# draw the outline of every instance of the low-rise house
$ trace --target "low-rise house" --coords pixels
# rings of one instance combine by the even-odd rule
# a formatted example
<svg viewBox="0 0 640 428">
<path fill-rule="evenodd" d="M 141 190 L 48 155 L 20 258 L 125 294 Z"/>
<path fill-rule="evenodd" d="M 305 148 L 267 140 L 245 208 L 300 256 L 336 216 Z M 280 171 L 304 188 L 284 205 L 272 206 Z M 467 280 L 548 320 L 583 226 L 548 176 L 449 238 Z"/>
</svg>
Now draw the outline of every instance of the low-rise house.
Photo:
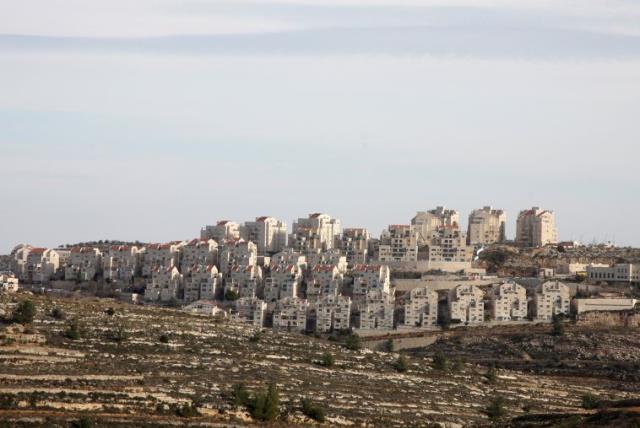
<svg viewBox="0 0 640 428">
<path fill-rule="evenodd" d="M 4 272 L 0 272 L 0 291 L 5 292 L 17 292 L 19 288 L 19 279 L 11 272 L 2 271 Z"/>
<path fill-rule="evenodd" d="M 150 277 L 155 270 L 162 267 L 167 268 L 180 265 L 181 250 L 185 243 L 181 241 L 175 241 L 163 244 L 150 244 L 145 247 L 142 268 L 142 275 L 145 277 Z"/>
<path fill-rule="evenodd" d="M 348 265 L 346 256 L 341 253 L 341 250 L 337 249 L 332 249 L 325 251 L 308 251 L 306 254 L 306 259 L 308 268 L 311 269 L 318 265 L 332 265 L 337 267 L 339 271 L 343 274 L 347 272 Z"/>
<path fill-rule="evenodd" d="M 393 329 L 394 325 L 394 316 L 395 304 L 393 296 L 380 290 L 372 290 L 367 295 L 364 302 L 359 309 L 359 329 L 368 330 L 378 329 L 387 330 Z"/>
<path fill-rule="evenodd" d="M 221 283 L 221 275 L 219 275 L 217 268 L 213 265 L 206 266 L 202 265 L 193 265 L 191 268 L 185 271 L 184 282 L 184 302 L 192 302 L 200 300 L 211 300 L 215 299 Z"/>
<path fill-rule="evenodd" d="M 242 298 L 252 298 L 256 297 L 259 288 L 262 283 L 263 277 L 262 269 L 258 266 L 235 266 L 232 270 L 230 278 L 225 285 L 225 292 L 229 290 L 233 290 Z"/>
<path fill-rule="evenodd" d="M 491 305 L 491 314 L 493 319 L 497 321 L 525 320 L 528 314 L 528 306 L 526 290 L 524 287 L 514 282 L 506 282 L 501 284 L 497 284 L 493 286 L 490 293 Z"/>
<path fill-rule="evenodd" d="M 349 329 L 350 325 L 351 307 L 351 300 L 349 297 L 340 295 L 337 296 L 329 295 L 319 301 L 316 308 L 316 331 L 321 332 L 329 332 L 335 330 L 344 330 Z"/>
<path fill-rule="evenodd" d="M 263 327 L 266 313 L 267 305 L 264 301 L 256 298 L 241 298 L 233 302 L 231 313 L 231 321 L 248 324 L 258 327 Z"/>
<path fill-rule="evenodd" d="M 353 288 L 353 295 L 356 306 L 363 302 L 367 294 L 373 290 L 379 290 L 385 293 L 390 294 L 391 283 L 390 278 L 390 270 L 388 266 L 384 265 L 356 265 L 352 271 L 354 279 Z"/>
<path fill-rule="evenodd" d="M 235 266 L 256 266 L 258 257 L 257 246 L 252 242 L 240 239 L 238 240 L 230 240 L 224 241 L 222 247 L 219 251 L 219 262 L 218 266 L 221 273 L 226 276 L 230 273 Z"/>
<path fill-rule="evenodd" d="M 168 302 L 178 298 L 178 292 L 181 288 L 182 284 L 182 276 L 175 265 L 172 267 L 156 267 L 152 274 L 152 279 L 150 284 L 148 284 L 145 290 L 145 300 L 152 301 L 157 301 Z"/>
<path fill-rule="evenodd" d="M 563 315 L 569 315 L 570 311 L 570 291 L 568 286 L 561 282 L 557 281 L 549 281 L 542 284 L 539 290 L 534 297 L 535 319 L 542 321 L 552 321 L 556 316 Z"/>
<path fill-rule="evenodd" d="M 302 277 L 301 273 L 295 265 L 290 265 L 286 266 L 279 266 L 271 270 L 270 277 L 265 280 L 264 297 L 267 302 L 272 302 L 289 297 L 297 297 L 300 284 Z"/>
<path fill-rule="evenodd" d="M 215 265 L 218 260 L 218 245 L 216 241 L 212 239 L 206 240 L 201 240 L 195 239 L 188 242 L 182 249 L 181 272 L 185 272 L 194 267 L 192 266 L 208 266 Z"/>
<path fill-rule="evenodd" d="M 611 266 L 590 264 L 586 268 L 587 274 L 587 278 L 591 283 L 602 282 L 608 282 L 613 283 L 618 282 L 636 284 L 640 284 L 640 264 L 622 263 Z"/>
<path fill-rule="evenodd" d="M 417 327 L 436 326 L 438 319 L 438 296 L 437 292 L 427 287 L 419 287 L 410 291 L 408 301 L 405 302 L 404 311 L 404 325 L 408 327 Z"/>
<path fill-rule="evenodd" d="M 577 314 L 581 314 L 586 312 L 601 311 L 605 312 L 634 310 L 639 301 L 635 299 L 621 298 L 581 298 L 579 299 L 575 299 L 574 302 Z"/>
<path fill-rule="evenodd" d="M 91 247 L 72 247 L 69 263 L 65 268 L 65 280 L 90 281 L 94 279 L 96 275 L 100 270 L 102 265 L 102 255 L 99 249 Z"/>
<path fill-rule="evenodd" d="M 227 316 L 227 312 L 220 308 L 216 302 L 211 300 L 197 300 L 183 307 L 183 310 L 194 314 L 212 316 L 220 316 L 226 318 Z"/>
<path fill-rule="evenodd" d="M 307 313 L 309 305 L 307 300 L 294 297 L 287 297 L 280 300 L 276 303 L 273 316 L 273 328 L 277 330 L 298 331 L 306 331 Z"/>
<path fill-rule="evenodd" d="M 129 282 L 141 272 L 141 257 L 143 253 L 142 249 L 135 246 L 118 245 L 120 246 L 111 246 L 107 254 L 103 256 L 103 275 L 106 280 L 117 281 Z"/>
<path fill-rule="evenodd" d="M 325 296 L 332 295 L 337 295 L 340 291 L 343 281 L 343 275 L 335 265 L 316 265 L 312 271 L 312 277 L 307 283 L 307 287 L 306 292 L 309 302 L 315 303 Z"/>
<path fill-rule="evenodd" d="M 227 220 L 223 220 L 216 223 L 216 225 L 210 225 L 204 226 L 201 230 L 201 240 L 208 240 L 212 239 L 219 243 L 220 243 L 226 240 L 236 240 L 240 238 L 239 224 L 235 222 Z"/>
<path fill-rule="evenodd" d="M 368 230 L 363 228 L 346 228 L 343 232 L 339 242 L 339 246 L 346 258 L 346 260 L 349 266 L 354 266 L 358 264 L 365 264 L 368 262 L 369 254 L 370 235 Z"/>
<path fill-rule="evenodd" d="M 484 322 L 484 293 L 480 288 L 473 285 L 457 285 L 454 289 L 450 290 L 448 298 L 448 305 L 450 320 L 456 322 L 468 324 L 476 324 Z"/>
</svg>

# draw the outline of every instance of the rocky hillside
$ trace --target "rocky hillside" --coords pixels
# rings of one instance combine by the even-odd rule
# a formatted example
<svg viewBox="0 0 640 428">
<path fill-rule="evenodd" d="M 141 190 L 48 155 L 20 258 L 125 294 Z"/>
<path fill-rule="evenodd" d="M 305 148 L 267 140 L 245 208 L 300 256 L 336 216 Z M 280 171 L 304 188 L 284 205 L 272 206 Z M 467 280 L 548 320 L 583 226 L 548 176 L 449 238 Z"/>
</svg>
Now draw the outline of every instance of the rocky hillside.
<svg viewBox="0 0 640 428">
<path fill-rule="evenodd" d="M 428 427 L 487 426 L 491 423 L 486 412 L 503 419 L 532 413 L 580 413 L 582 398 L 586 393 L 611 400 L 632 399 L 637 392 L 636 384 L 586 375 L 580 377 L 530 373 L 503 368 L 493 372 L 471 358 L 483 345 L 483 340 L 458 345 L 472 351 L 465 360 L 450 357 L 446 364 L 427 353 L 400 358 L 398 353 L 358 349 L 357 340 L 349 340 L 349 349 L 344 344 L 300 335 L 263 331 L 167 309 L 126 305 L 105 299 L 65 299 L 19 294 L 11 297 L 1 296 L 0 306 L 8 320 L 20 301 L 33 300 L 37 310 L 32 323 L 1 325 L 0 330 L 0 426 L 66 427 L 71 426 L 145 427 L 156 426 L 241 426 L 262 423 L 259 419 L 270 419 L 271 426 L 311 426 L 324 419 L 325 426 L 421 426 Z M 270 383 L 279 396 L 275 414 L 266 415 L 255 410 L 270 401 L 260 394 Z M 488 343 L 492 358 L 500 358 L 499 345 Z M 532 348 L 547 345 L 531 343 Z"/>
</svg>

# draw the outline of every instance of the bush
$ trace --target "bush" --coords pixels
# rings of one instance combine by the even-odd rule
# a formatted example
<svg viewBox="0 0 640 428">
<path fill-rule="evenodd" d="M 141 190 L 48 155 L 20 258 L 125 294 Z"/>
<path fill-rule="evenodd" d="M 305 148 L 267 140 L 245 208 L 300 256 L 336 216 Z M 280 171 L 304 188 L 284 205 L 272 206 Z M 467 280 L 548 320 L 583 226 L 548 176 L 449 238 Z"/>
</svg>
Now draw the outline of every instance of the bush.
<svg viewBox="0 0 640 428">
<path fill-rule="evenodd" d="M 397 371 L 402 373 L 407 371 L 409 366 L 408 362 L 404 355 L 400 355 L 397 360 L 393 363 L 393 365 L 396 370 Z"/>
<path fill-rule="evenodd" d="M 347 349 L 354 350 L 360 350 L 362 347 L 361 337 L 356 334 L 351 334 L 347 339 L 345 345 Z"/>
<path fill-rule="evenodd" d="M 26 300 L 19 303 L 15 309 L 12 316 L 12 321 L 16 323 L 23 324 L 27 324 L 33 322 L 34 318 L 36 314 L 36 308 L 34 303 L 30 300 Z"/>
<path fill-rule="evenodd" d="M 564 334 L 564 325 L 562 321 L 559 317 L 555 317 L 553 321 L 552 331 L 552 335 L 557 336 L 563 336 Z"/>
<path fill-rule="evenodd" d="M 592 394 L 586 394 L 582 396 L 582 408 L 587 409 L 595 409 L 600 407 L 601 405 L 601 400 L 596 396 Z"/>
<path fill-rule="evenodd" d="M 232 396 L 234 405 L 239 406 L 250 406 L 251 400 L 249 393 L 246 388 L 246 386 L 242 383 L 233 385 Z"/>
<path fill-rule="evenodd" d="M 437 370 L 443 371 L 447 370 L 449 363 L 447 357 L 441 351 L 437 351 L 434 355 L 433 360 L 432 367 Z"/>
<path fill-rule="evenodd" d="M 159 337 L 159 342 L 164 343 L 169 343 L 169 336 L 166 334 L 161 334 Z"/>
<path fill-rule="evenodd" d="M 114 308 L 110 307 L 103 312 L 106 314 L 110 316 L 113 316 L 116 312 Z"/>
<path fill-rule="evenodd" d="M 249 339 L 250 342 L 255 343 L 259 342 L 262 338 L 263 336 L 263 332 L 260 330 L 258 330 L 254 332 L 254 333 Z"/>
<path fill-rule="evenodd" d="M 327 367 L 331 367 L 334 365 L 335 361 L 334 355 L 328 352 L 326 352 L 322 355 L 321 364 L 322 366 Z"/>
<path fill-rule="evenodd" d="M 182 405 L 184 406 L 180 406 L 176 408 L 175 412 L 177 416 L 186 418 L 190 417 L 194 417 L 199 415 L 197 408 L 194 404 L 188 404 L 186 403 Z"/>
<path fill-rule="evenodd" d="M 497 381 L 497 371 L 495 365 L 491 365 L 485 375 L 484 375 L 487 380 L 489 384 L 495 384 Z"/>
<path fill-rule="evenodd" d="M 395 349 L 394 343 L 392 339 L 388 339 L 384 344 L 384 350 L 387 352 L 394 352 L 394 347 Z"/>
<path fill-rule="evenodd" d="M 79 325 L 78 321 L 75 317 L 74 319 L 70 321 L 67 328 L 64 333 L 65 337 L 71 340 L 79 340 L 81 336 L 80 328 Z"/>
<path fill-rule="evenodd" d="M 502 419 L 506 416 L 507 412 L 505 405 L 505 401 L 504 397 L 500 396 L 496 396 L 490 403 L 485 410 L 486 415 L 493 421 L 497 421 Z"/>
<path fill-rule="evenodd" d="M 108 336 L 110 340 L 119 343 L 126 341 L 129 337 L 129 333 L 125 330 L 127 329 L 123 321 L 118 322 L 113 330 L 109 332 Z"/>
<path fill-rule="evenodd" d="M 56 307 L 57 308 L 53 308 L 50 314 L 52 318 L 59 320 L 63 320 L 67 317 L 66 316 L 65 312 L 61 309 Z"/>
<path fill-rule="evenodd" d="M 301 399 L 302 410 L 303 414 L 312 419 L 318 422 L 325 422 L 325 414 L 324 409 L 310 400 L 306 398 Z"/>
<path fill-rule="evenodd" d="M 225 300 L 232 301 L 234 301 L 238 299 L 239 297 L 238 293 L 235 291 L 231 289 L 230 289 L 226 291 L 224 295 Z"/>
<path fill-rule="evenodd" d="M 71 427 L 74 428 L 91 428 L 93 425 L 92 421 L 89 418 L 85 417 L 81 417 L 80 419 L 71 423 Z"/>
<path fill-rule="evenodd" d="M 269 384 L 268 390 L 257 393 L 253 400 L 251 413 L 253 418 L 262 421 L 272 421 L 276 419 L 279 414 L 279 395 L 275 384 Z"/>
</svg>

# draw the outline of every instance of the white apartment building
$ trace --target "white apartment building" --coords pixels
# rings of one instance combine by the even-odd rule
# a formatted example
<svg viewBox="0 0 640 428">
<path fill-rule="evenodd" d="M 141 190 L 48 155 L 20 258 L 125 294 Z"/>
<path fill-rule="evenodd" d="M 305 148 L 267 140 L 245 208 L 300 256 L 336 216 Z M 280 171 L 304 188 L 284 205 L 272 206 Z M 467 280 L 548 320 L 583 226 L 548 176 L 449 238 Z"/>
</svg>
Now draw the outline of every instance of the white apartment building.
<svg viewBox="0 0 640 428">
<path fill-rule="evenodd" d="M 207 266 L 197 264 L 192 266 L 189 270 L 184 271 L 184 302 L 194 302 L 200 300 L 211 300 L 215 299 L 222 282 L 222 278 L 217 269 L 214 265 Z"/>
<path fill-rule="evenodd" d="M 19 288 L 19 279 L 11 272 L 2 271 L 0 274 L 0 292 L 17 292 Z"/>
<path fill-rule="evenodd" d="M 516 242 L 520 245 L 527 247 L 538 247 L 550 244 L 556 244 L 558 241 L 558 234 L 555 223 L 555 215 L 553 211 L 543 210 L 538 207 L 534 207 L 531 209 L 521 211 L 517 219 Z"/>
<path fill-rule="evenodd" d="M 549 281 L 542 284 L 539 290 L 534 297 L 535 319 L 542 321 L 552 321 L 555 316 L 560 315 L 569 315 L 570 311 L 570 291 L 568 286 L 558 281 Z"/>
<path fill-rule="evenodd" d="M 199 315 L 216 316 L 221 316 L 226 318 L 227 314 L 225 311 L 218 306 L 217 302 L 210 300 L 197 300 L 187 305 L 182 308 L 185 312 L 187 312 Z"/>
<path fill-rule="evenodd" d="M 404 325 L 407 327 L 419 327 L 436 326 L 438 319 L 438 293 L 427 287 L 419 287 L 410 291 L 409 298 L 404 307 Z"/>
<path fill-rule="evenodd" d="M 174 241 L 162 244 L 149 244 L 144 248 L 144 252 L 142 268 L 142 275 L 145 277 L 150 277 L 157 268 L 162 267 L 166 268 L 180 265 L 180 260 L 182 248 L 184 247 L 185 243 L 181 241 Z"/>
<path fill-rule="evenodd" d="M 351 304 L 351 299 L 348 297 L 340 295 L 337 296 L 329 295 L 320 300 L 317 305 L 316 314 L 316 331 L 321 332 L 329 332 L 333 330 L 344 330 L 350 328 Z"/>
<path fill-rule="evenodd" d="M 418 234 L 411 225 L 389 225 L 387 229 L 382 232 L 378 248 L 377 258 L 379 262 L 416 262 L 418 259 Z"/>
<path fill-rule="evenodd" d="M 417 212 L 416 216 L 411 220 L 411 224 L 416 233 L 420 245 L 428 243 L 435 232 L 436 232 L 443 227 L 448 227 L 459 228 L 459 213 L 455 210 L 446 208 L 442 206 L 438 206 L 433 210 Z"/>
<path fill-rule="evenodd" d="M 27 260 L 29 252 L 33 247 L 27 244 L 20 244 L 13 249 L 11 253 L 11 269 L 17 276 L 21 281 L 28 281 L 29 279 L 26 273 L 26 268 Z"/>
<path fill-rule="evenodd" d="M 271 269 L 280 266 L 295 265 L 299 269 L 303 271 L 307 269 L 307 265 L 306 256 L 303 254 L 294 250 L 293 248 L 286 248 L 270 257 L 270 265 Z"/>
<path fill-rule="evenodd" d="M 317 264 L 312 271 L 312 279 L 307 282 L 307 288 L 306 292 L 307 298 L 311 303 L 316 303 L 323 297 L 330 295 L 338 295 L 342 286 L 344 276 L 335 265 L 329 265 Z"/>
<path fill-rule="evenodd" d="M 640 283 L 640 264 L 620 263 L 613 266 L 599 265 L 588 265 L 586 268 L 588 281 L 593 283 L 602 282 L 614 282 L 633 283 L 637 284 Z"/>
<path fill-rule="evenodd" d="M 219 250 L 219 269 L 223 275 L 228 275 L 235 266 L 253 266 L 257 265 L 258 254 L 256 244 L 252 242 L 239 239 L 240 240 L 232 241 L 228 240 L 224 242 L 221 250 Z"/>
<path fill-rule="evenodd" d="M 58 272 L 60 265 L 60 260 L 59 253 L 54 249 L 32 248 L 29 253 L 27 258 L 27 262 L 25 266 L 27 271 L 27 276 L 31 282 L 38 283 L 46 283 Z"/>
<path fill-rule="evenodd" d="M 113 281 L 120 281 L 129 282 L 141 272 L 141 258 L 144 253 L 143 249 L 134 246 L 119 245 L 110 247 L 107 254 L 103 255 L 103 275 L 105 279 Z"/>
<path fill-rule="evenodd" d="M 394 325 L 394 318 L 395 302 L 393 296 L 380 290 L 371 290 L 367 295 L 364 302 L 359 308 L 358 329 L 369 330 L 379 329 L 388 330 L 393 329 Z"/>
<path fill-rule="evenodd" d="M 102 264 L 102 255 L 99 249 L 91 247 L 72 247 L 69 263 L 65 268 L 65 280 L 71 280 L 88 281 L 93 280 L 101 268 Z"/>
<path fill-rule="evenodd" d="M 265 279 L 264 296 L 266 302 L 274 302 L 287 297 L 297 297 L 302 275 L 299 269 L 294 265 L 290 265 L 286 266 L 279 266 L 271 270 L 270 277 Z"/>
<path fill-rule="evenodd" d="M 270 216 L 262 216 L 256 218 L 254 222 L 246 222 L 240 228 L 240 233 L 241 237 L 248 241 L 256 243 L 258 254 L 263 255 L 276 253 L 281 251 L 286 247 L 287 241 L 287 224 Z"/>
<path fill-rule="evenodd" d="M 207 225 L 202 228 L 200 234 L 201 240 L 207 240 L 212 239 L 219 243 L 220 243 L 226 240 L 235 240 L 240 239 L 240 227 L 238 223 L 227 220 L 223 220 L 216 223 L 216 225 Z"/>
<path fill-rule="evenodd" d="M 341 250 L 337 249 L 325 250 L 327 251 L 314 250 L 308 251 L 306 254 L 307 267 L 312 270 L 316 265 L 331 265 L 336 266 L 341 273 L 346 273 L 348 269 L 347 257 L 341 253 Z"/>
<path fill-rule="evenodd" d="M 275 306 L 273 317 L 273 328 L 277 330 L 296 331 L 302 332 L 306 330 L 307 312 L 309 305 L 306 300 L 295 297 L 288 297 L 278 301 Z"/>
<path fill-rule="evenodd" d="M 212 239 L 204 240 L 193 239 L 182 247 L 182 257 L 180 267 L 181 272 L 186 272 L 195 266 L 208 266 L 215 265 L 218 261 L 218 245 L 216 241 Z"/>
<path fill-rule="evenodd" d="M 256 297 L 259 288 L 262 283 L 263 277 L 263 271 L 259 266 L 255 265 L 249 266 L 235 266 L 232 270 L 230 276 L 230 281 L 227 281 L 225 288 L 225 292 L 228 290 L 232 290 L 238 293 L 239 297 L 244 298 L 252 298 Z"/>
<path fill-rule="evenodd" d="M 267 304 L 262 300 L 255 298 L 241 298 L 233 302 L 231 313 L 231 321 L 248 324 L 257 327 L 262 327 L 264 324 L 267 308 Z"/>
<path fill-rule="evenodd" d="M 450 291 L 448 298 L 448 305 L 450 320 L 466 324 L 478 324 L 484 322 L 484 293 L 479 287 L 472 285 L 459 285 Z"/>
<path fill-rule="evenodd" d="M 346 228 L 343 232 L 339 242 L 339 247 L 346 256 L 346 260 L 349 266 L 353 266 L 359 264 L 364 264 L 368 262 L 369 253 L 370 234 L 368 230 L 363 228 Z"/>
<path fill-rule="evenodd" d="M 491 315 L 494 320 L 499 321 L 525 320 L 528 314 L 528 304 L 526 290 L 524 287 L 514 282 L 505 282 L 501 284 L 497 284 L 492 287 L 490 292 L 491 308 Z"/>
<path fill-rule="evenodd" d="M 486 206 L 481 209 L 473 210 L 469 216 L 468 231 L 467 233 L 468 243 L 473 246 L 479 246 L 502 242 L 506 240 L 506 214 L 504 210 L 500 209 L 494 209 L 490 206 Z"/>
<path fill-rule="evenodd" d="M 370 291 L 377 290 L 387 294 L 391 294 L 390 270 L 388 266 L 382 265 L 356 265 L 352 271 L 354 279 L 353 290 L 354 303 L 357 305 L 363 303 L 367 295 Z"/>
<path fill-rule="evenodd" d="M 307 218 L 300 218 L 293 223 L 293 232 L 289 238 L 289 246 L 299 251 L 304 252 L 308 250 L 328 250 L 335 247 L 341 233 L 341 227 L 339 219 L 332 219 L 329 215 L 320 213 L 313 213 Z"/>
<path fill-rule="evenodd" d="M 449 227 L 443 227 L 434 232 L 427 246 L 428 250 L 428 260 L 431 262 L 438 262 L 471 263 L 473 256 L 473 247 L 467 245 L 467 239 L 466 234 L 457 228 Z"/>
<path fill-rule="evenodd" d="M 178 292 L 182 285 L 182 276 L 176 266 L 166 267 L 159 266 L 153 269 L 151 283 L 147 284 L 145 291 L 145 300 L 152 301 L 157 301 L 168 302 L 178 297 Z"/>
</svg>

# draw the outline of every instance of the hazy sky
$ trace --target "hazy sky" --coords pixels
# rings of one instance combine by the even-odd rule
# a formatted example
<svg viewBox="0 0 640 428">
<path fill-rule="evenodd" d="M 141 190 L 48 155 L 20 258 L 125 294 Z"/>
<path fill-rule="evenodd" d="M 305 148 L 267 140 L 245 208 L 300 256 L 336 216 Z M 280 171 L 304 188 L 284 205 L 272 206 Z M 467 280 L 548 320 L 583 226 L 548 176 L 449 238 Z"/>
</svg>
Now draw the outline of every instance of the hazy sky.
<svg viewBox="0 0 640 428">
<path fill-rule="evenodd" d="M 272 215 L 287 221 L 320 210 L 341 219 L 344 226 L 366 226 L 376 235 L 389 223 L 407 223 L 416 211 L 445 205 L 459 210 L 465 223 L 469 210 L 488 204 L 508 210 L 508 235 L 513 238 L 517 211 L 535 205 L 555 210 L 561 239 L 612 240 L 625 245 L 640 245 L 637 213 L 640 208 L 640 1 L 281 0 L 184 1 L 176 0 L 0 0 L 0 254 L 23 242 L 46 246 L 96 239 L 162 241 L 197 237 L 200 227 L 220 219 L 248 220 L 260 215 Z"/>
</svg>

